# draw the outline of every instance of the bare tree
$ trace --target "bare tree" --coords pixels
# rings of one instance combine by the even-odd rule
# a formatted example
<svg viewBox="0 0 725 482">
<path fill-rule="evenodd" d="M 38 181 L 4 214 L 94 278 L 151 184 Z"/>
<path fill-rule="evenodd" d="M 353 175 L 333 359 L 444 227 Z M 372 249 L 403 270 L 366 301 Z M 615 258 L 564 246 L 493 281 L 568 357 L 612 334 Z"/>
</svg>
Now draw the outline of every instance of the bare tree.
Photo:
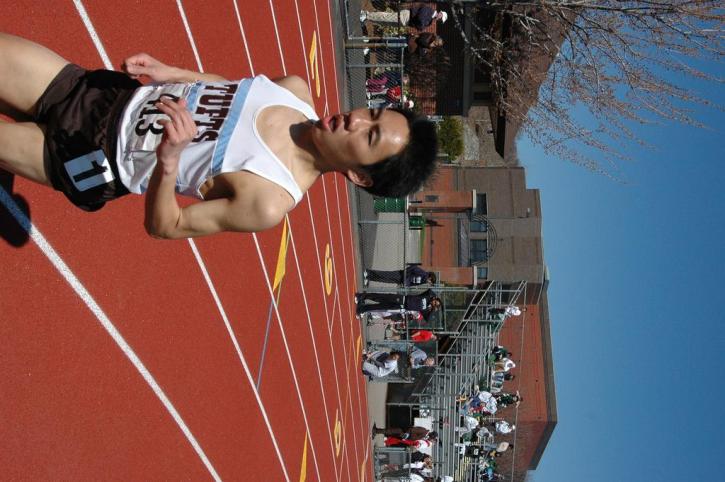
<svg viewBox="0 0 725 482">
<path fill-rule="evenodd" d="M 715 62 L 721 65 L 723 54 L 723 23 L 725 4 L 720 0 L 651 0 L 629 1 L 607 0 L 490 0 L 475 3 L 471 33 L 467 37 L 459 8 L 466 2 L 454 0 L 451 14 L 472 55 L 490 75 L 497 108 L 514 124 L 519 124 L 532 140 L 556 155 L 608 175 L 617 170 L 617 161 L 628 157 L 624 151 L 630 142 L 646 144 L 633 129 L 634 125 L 673 121 L 696 126 L 702 126 L 692 115 L 694 104 L 709 105 L 709 101 L 696 93 L 690 84 L 695 78 L 722 83 L 724 78 L 712 75 L 701 68 L 703 64 Z M 572 112 L 575 106 L 584 106 L 591 113 L 593 128 L 587 128 L 574 120 Z M 592 149 L 602 152 L 605 166 L 594 160 Z"/>
</svg>

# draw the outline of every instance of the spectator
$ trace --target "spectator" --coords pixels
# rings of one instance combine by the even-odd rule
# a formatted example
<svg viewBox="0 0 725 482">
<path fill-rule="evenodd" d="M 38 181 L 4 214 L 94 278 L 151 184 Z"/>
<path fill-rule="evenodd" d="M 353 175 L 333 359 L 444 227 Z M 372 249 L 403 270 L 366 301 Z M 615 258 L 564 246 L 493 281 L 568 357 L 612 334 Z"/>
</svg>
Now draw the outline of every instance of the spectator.
<svg viewBox="0 0 725 482">
<path fill-rule="evenodd" d="M 370 280 L 383 283 L 402 284 L 405 286 L 415 286 L 427 283 L 435 285 L 436 279 L 435 273 L 424 270 L 418 265 L 410 265 L 403 270 L 392 270 L 392 271 L 368 269 L 364 271 L 364 285 L 367 286 Z"/>
<path fill-rule="evenodd" d="M 503 358 L 494 363 L 494 372 L 508 372 L 512 369 L 516 367 L 515 362 L 508 358 Z"/>
<path fill-rule="evenodd" d="M 489 309 L 488 313 L 502 320 L 510 316 L 520 316 L 523 310 L 517 306 L 511 305 L 510 306 L 493 308 Z"/>
<path fill-rule="evenodd" d="M 410 366 L 414 369 L 426 367 L 430 367 L 435 365 L 436 361 L 434 357 L 430 357 L 426 352 L 418 348 L 414 348 L 411 353 L 409 357 Z"/>
<path fill-rule="evenodd" d="M 514 447 L 513 443 L 505 442 L 507 441 L 503 441 L 497 444 L 493 443 L 484 443 L 484 449 L 488 451 L 496 451 L 497 453 L 501 453 L 505 452 L 510 448 Z M 497 455 L 491 454 L 493 457 Z"/>
<path fill-rule="evenodd" d="M 423 461 L 421 462 L 426 462 L 426 464 L 430 464 L 430 466 L 432 466 L 433 460 L 431 456 L 427 454 L 417 451 L 416 451 L 411 454 L 410 459 L 411 463 L 418 462 Z"/>
<path fill-rule="evenodd" d="M 363 353 L 362 373 L 370 378 L 371 381 L 374 378 L 382 378 L 394 372 L 398 372 L 398 361 L 400 358 L 400 353 L 396 352 L 375 351 L 371 353 Z"/>
<path fill-rule="evenodd" d="M 408 9 L 401 9 L 396 12 L 382 11 L 370 11 L 362 10 L 360 14 L 360 22 L 369 21 L 380 24 L 409 26 L 421 30 L 431 25 L 435 21 L 439 20 L 444 24 L 448 17 L 447 12 L 440 12 L 426 5 L 421 6 L 414 6 Z"/>
<path fill-rule="evenodd" d="M 468 400 L 464 406 L 464 410 L 467 409 L 470 411 L 479 412 L 485 412 L 491 414 L 496 413 L 498 406 L 498 401 L 493 394 L 487 391 L 479 391 L 476 395 Z"/>
<path fill-rule="evenodd" d="M 355 298 L 357 305 L 357 314 L 361 314 L 366 312 L 380 310 L 394 310 L 402 308 L 409 310 L 415 310 L 420 312 L 427 320 L 431 313 L 441 309 L 441 301 L 434 291 L 429 289 L 421 293 L 404 295 L 393 293 L 356 293 Z M 365 304 L 366 301 L 371 301 L 375 304 Z"/>
<path fill-rule="evenodd" d="M 410 338 L 412 342 L 419 343 L 437 340 L 437 336 L 430 330 L 417 330 L 412 333 Z"/>
<path fill-rule="evenodd" d="M 511 352 L 503 346 L 499 345 L 497 346 L 496 346 L 492 349 L 491 353 L 494 357 L 494 361 L 497 361 L 505 357 L 511 358 L 513 356 L 512 352 Z"/>
<path fill-rule="evenodd" d="M 393 324 L 397 329 L 404 330 L 407 322 L 423 322 L 424 320 L 423 316 L 418 310 L 407 310 L 399 309 L 395 310 L 385 309 L 380 310 L 372 310 L 366 311 L 367 315 L 372 318 L 369 323 L 374 323 Z"/>
<path fill-rule="evenodd" d="M 508 434 L 515 430 L 516 426 L 504 420 L 499 420 L 492 423 L 492 425 L 498 433 L 503 435 Z"/>
<path fill-rule="evenodd" d="M 503 408 L 513 404 L 519 405 L 523 399 L 518 391 L 514 394 L 505 393 L 501 393 L 494 395 L 494 396 L 498 404 Z"/>
<path fill-rule="evenodd" d="M 513 380 L 516 376 L 510 373 L 500 372 L 493 372 L 492 377 L 490 391 L 493 393 L 498 393 L 502 391 L 504 382 Z"/>
<path fill-rule="evenodd" d="M 430 330 L 416 330 L 410 336 L 410 341 L 417 343 L 422 343 L 437 340 L 437 336 Z M 392 322 L 390 325 L 391 336 L 386 336 L 387 339 L 397 340 L 401 340 L 406 331 L 406 327 L 400 323 Z M 418 321 L 422 321 L 422 315 L 416 320 Z"/>
<path fill-rule="evenodd" d="M 465 434 L 473 431 L 478 428 L 480 424 L 478 419 L 474 417 L 466 415 L 463 420 L 463 426 L 454 427 L 454 432 L 457 432 L 461 434 Z"/>
<path fill-rule="evenodd" d="M 390 436 L 386 437 L 384 442 L 386 447 L 409 447 L 417 449 L 427 448 L 432 446 L 434 439 L 418 439 L 420 440 L 402 439 L 398 437 Z"/>
<path fill-rule="evenodd" d="M 409 427 L 406 431 L 401 428 L 392 427 L 386 428 L 379 428 L 374 425 L 373 428 L 373 435 L 383 435 L 387 437 L 396 437 L 402 439 L 414 441 L 421 440 L 437 440 L 437 432 L 430 430 L 424 427 L 416 426 Z"/>
<path fill-rule="evenodd" d="M 440 47 L 444 44 L 444 40 L 436 34 L 431 32 L 423 32 L 417 35 L 408 35 L 408 51 L 410 54 L 425 55 L 429 53 L 434 48 Z"/>
</svg>

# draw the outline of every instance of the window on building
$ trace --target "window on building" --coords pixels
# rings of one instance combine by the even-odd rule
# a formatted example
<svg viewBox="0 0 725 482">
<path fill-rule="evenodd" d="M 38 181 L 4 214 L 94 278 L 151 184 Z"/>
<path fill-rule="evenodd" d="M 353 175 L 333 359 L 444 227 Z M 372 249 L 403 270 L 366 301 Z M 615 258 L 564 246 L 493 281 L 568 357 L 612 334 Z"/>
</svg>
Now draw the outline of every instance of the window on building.
<svg viewBox="0 0 725 482">
<path fill-rule="evenodd" d="M 477 273 L 477 279 L 478 281 L 487 280 L 488 278 L 488 268 L 486 267 L 476 267 Z"/>
<path fill-rule="evenodd" d="M 470 230 L 474 232 L 487 232 L 488 228 L 488 223 L 482 218 L 478 218 L 475 216 L 471 219 L 470 226 Z"/>
<path fill-rule="evenodd" d="M 437 195 L 426 195 L 424 199 L 425 199 L 425 202 L 434 203 L 438 202 L 439 198 L 439 196 Z"/>
<path fill-rule="evenodd" d="M 481 262 L 484 262 L 488 260 L 487 244 L 487 239 L 471 239 L 470 258 L 471 263 L 473 264 Z"/>
<path fill-rule="evenodd" d="M 482 67 L 476 67 L 474 71 L 474 83 L 486 83 L 490 82 L 491 78 L 489 70 Z"/>
<path fill-rule="evenodd" d="M 489 91 L 477 91 L 473 93 L 474 102 L 475 101 L 481 102 L 490 101 L 492 97 L 492 93 Z"/>
<path fill-rule="evenodd" d="M 487 215 L 487 201 L 485 193 L 476 193 L 476 208 L 472 214 L 478 214 Z"/>
</svg>

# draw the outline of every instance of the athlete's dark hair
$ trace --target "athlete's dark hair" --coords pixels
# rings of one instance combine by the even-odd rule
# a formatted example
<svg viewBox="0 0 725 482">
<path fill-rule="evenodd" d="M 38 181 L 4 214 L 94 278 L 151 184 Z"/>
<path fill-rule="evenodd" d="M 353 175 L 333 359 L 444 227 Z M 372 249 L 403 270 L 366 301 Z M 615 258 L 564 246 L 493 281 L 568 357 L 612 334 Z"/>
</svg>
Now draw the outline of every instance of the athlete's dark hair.
<svg viewBox="0 0 725 482">
<path fill-rule="evenodd" d="M 387 158 L 370 166 L 363 166 L 363 170 L 372 178 L 372 185 L 363 189 L 376 196 L 395 197 L 402 197 L 417 191 L 423 184 L 435 171 L 438 146 L 436 128 L 434 123 L 421 116 L 417 115 L 408 109 L 396 108 L 389 109 L 397 112 L 406 117 L 410 131 L 410 138 L 408 143 L 401 153 Z"/>
</svg>

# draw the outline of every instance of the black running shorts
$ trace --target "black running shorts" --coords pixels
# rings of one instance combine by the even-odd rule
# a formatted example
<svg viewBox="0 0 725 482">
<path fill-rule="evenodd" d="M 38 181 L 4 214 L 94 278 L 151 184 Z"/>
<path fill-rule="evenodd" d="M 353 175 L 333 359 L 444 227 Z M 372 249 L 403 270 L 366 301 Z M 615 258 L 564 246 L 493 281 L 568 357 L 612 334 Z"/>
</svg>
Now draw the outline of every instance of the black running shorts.
<svg viewBox="0 0 725 482">
<path fill-rule="evenodd" d="M 73 64 L 68 64 L 56 76 L 38 101 L 35 122 L 45 126 L 44 160 L 46 172 L 55 189 L 64 193 L 73 204 L 87 211 L 97 211 L 109 200 L 125 195 L 128 191 L 119 179 L 116 163 L 116 145 L 118 125 L 125 106 L 140 83 L 120 72 L 104 70 L 89 71 Z"/>
</svg>

